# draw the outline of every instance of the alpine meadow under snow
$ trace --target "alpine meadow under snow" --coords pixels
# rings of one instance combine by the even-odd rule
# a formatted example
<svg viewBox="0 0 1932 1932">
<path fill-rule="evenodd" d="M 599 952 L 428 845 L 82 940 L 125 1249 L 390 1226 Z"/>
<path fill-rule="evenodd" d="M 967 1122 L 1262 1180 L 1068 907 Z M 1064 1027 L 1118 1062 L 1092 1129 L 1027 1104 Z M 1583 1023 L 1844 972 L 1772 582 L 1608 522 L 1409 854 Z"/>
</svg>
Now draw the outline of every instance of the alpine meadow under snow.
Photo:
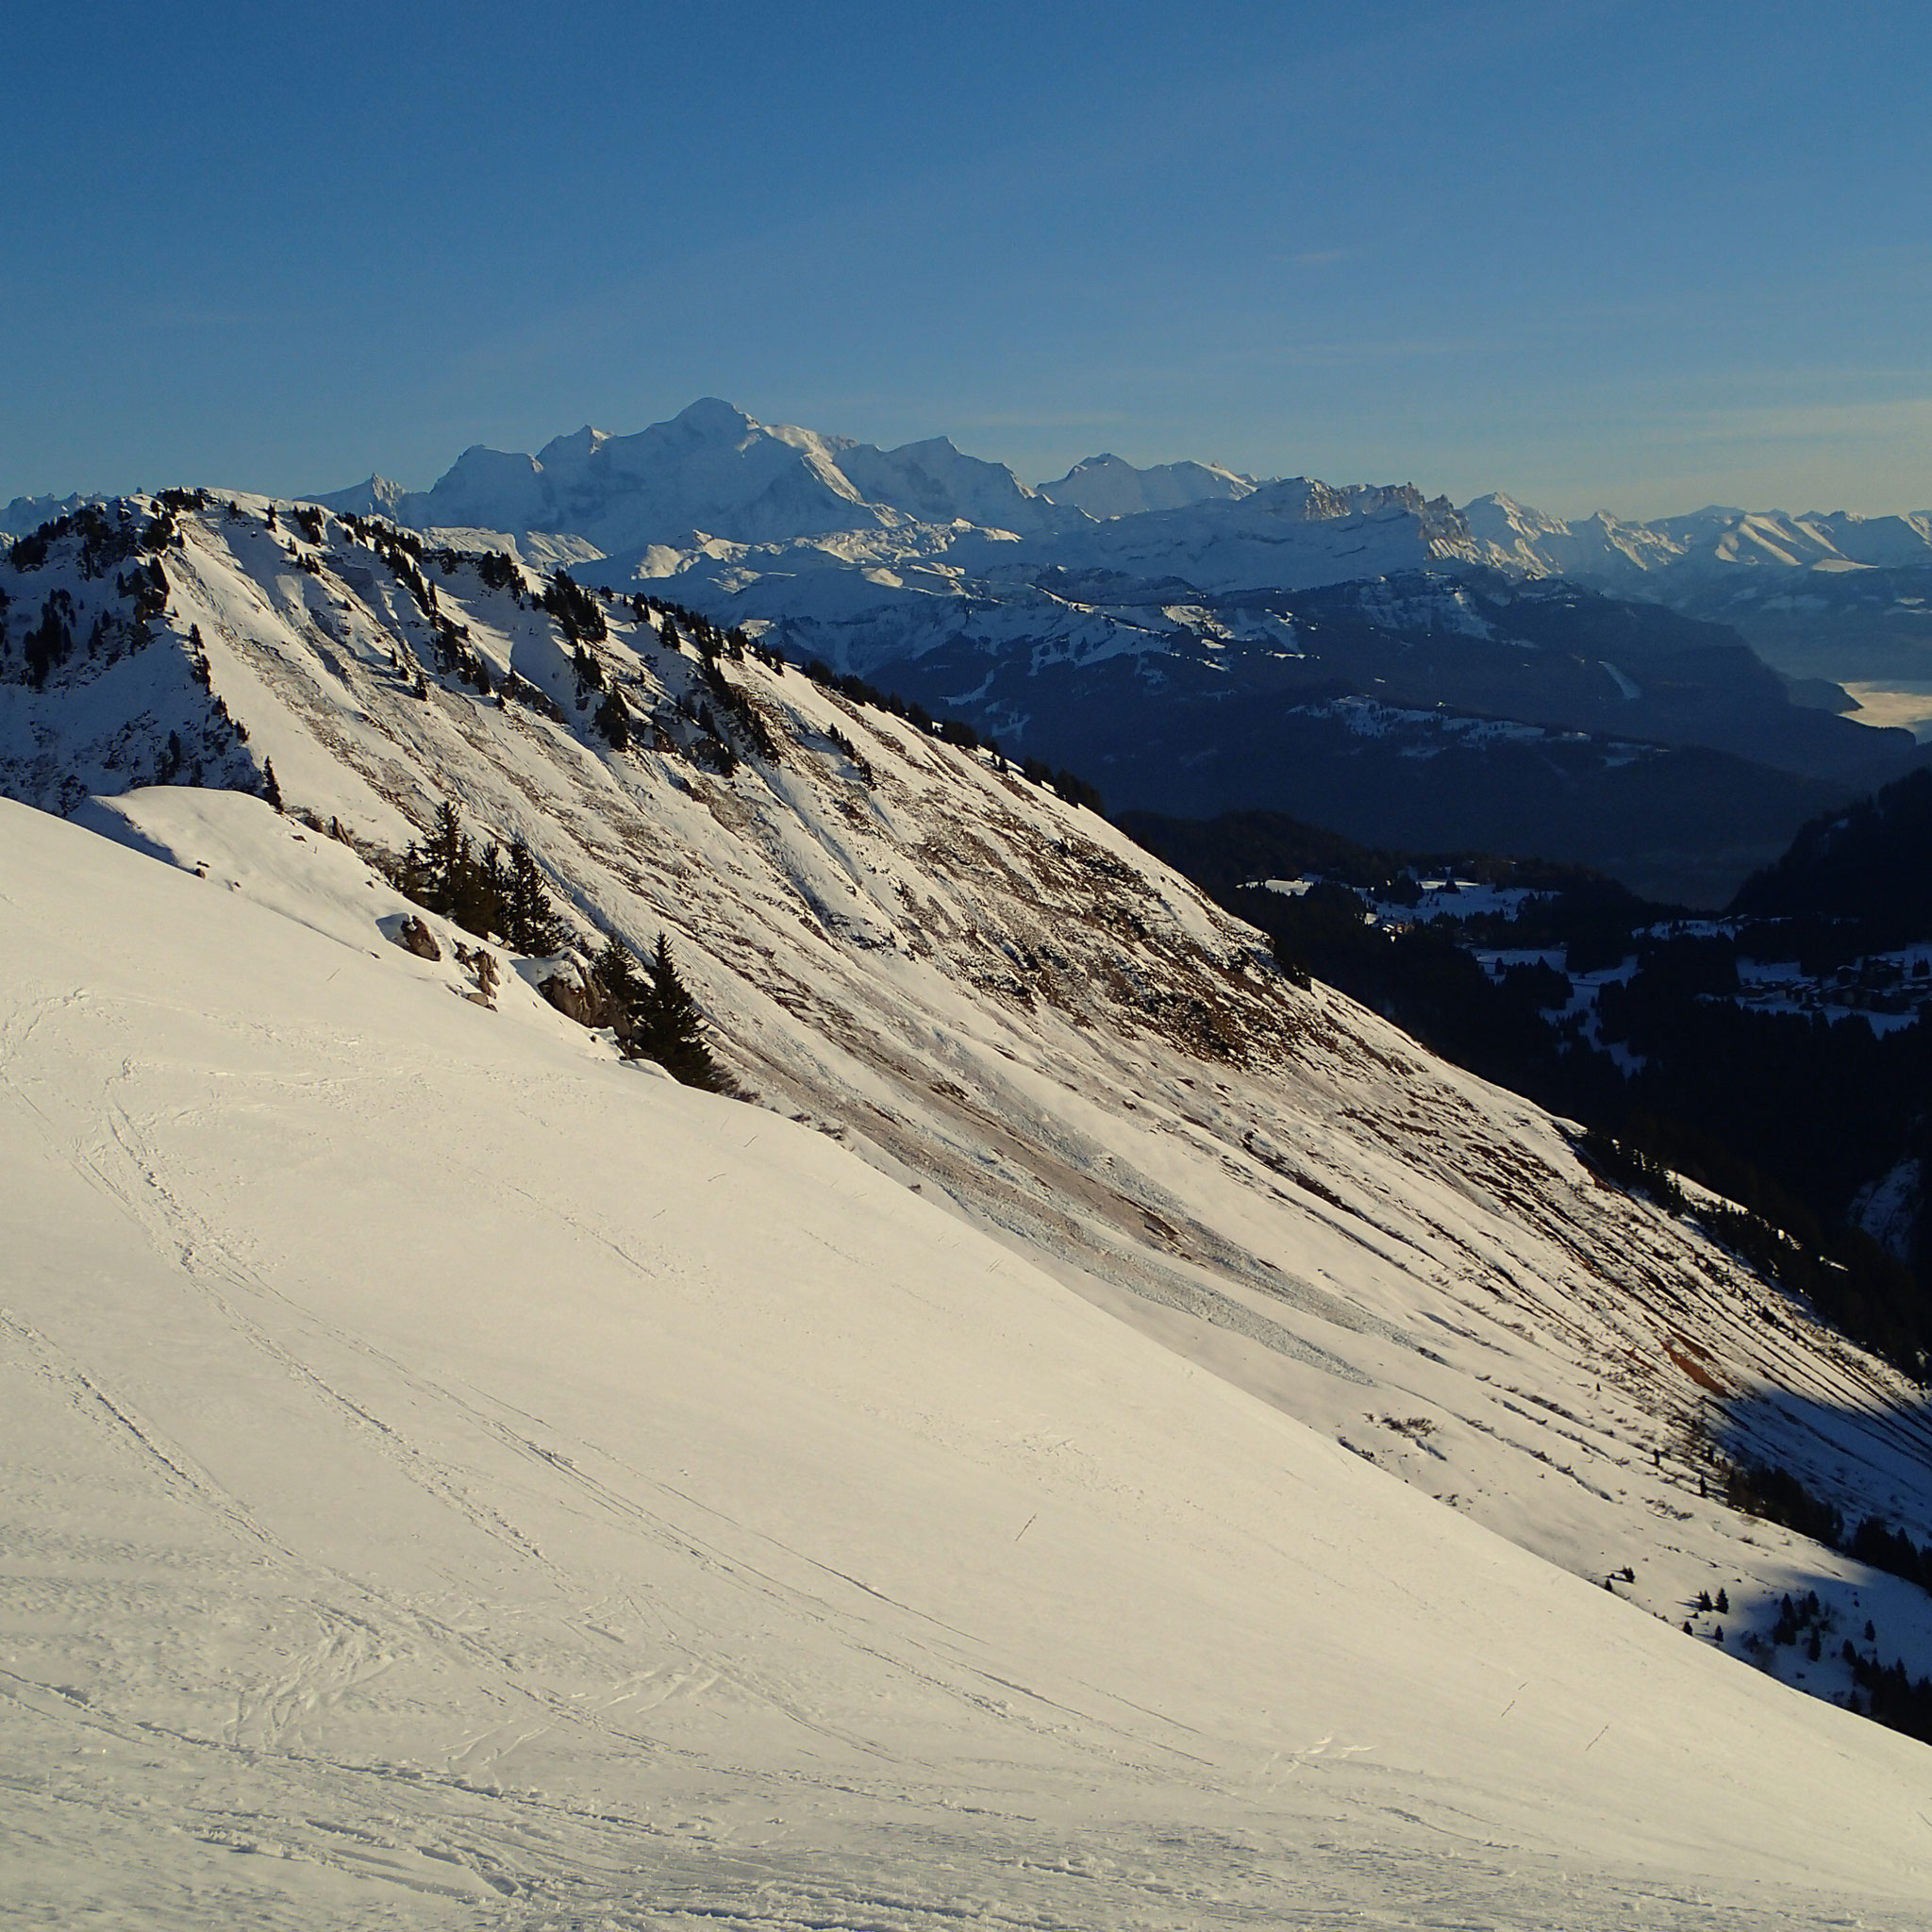
<svg viewBox="0 0 1932 1932">
<path fill-rule="evenodd" d="M 1922 1924 L 1932 1890 L 1932 1785 L 1925 1747 L 1840 1707 L 1869 1662 L 1932 1672 L 1932 1598 L 1724 1501 L 1728 1471 L 1774 1464 L 1840 1507 L 1928 1541 L 1932 1435 L 1919 1392 L 1674 1217 L 1603 1184 L 1550 1117 L 1441 1063 L 1341 995 L 1282 976 L 1257 936 L 1053 788 L 644 596 L 601 597 L 361 514 L 176 495 L 77 509 L 1 564 L 0 1116 L 6 1191 L 0 1900 L 48 1925 L 988 1926 Z M 559 1011 L 610 937 L 641 958 L 664 933 L 739 1095 L 679 1087 Z M 573 940 L 534 959 L 410 904 L 389 876 L 450 803 L 476 843 L 527 848 Z M 902 452 L 842 453 L 872 496 L 920 490 Z M 1772 1641 L 1790 1597 L 1822 1644 Z"/>
</svg>

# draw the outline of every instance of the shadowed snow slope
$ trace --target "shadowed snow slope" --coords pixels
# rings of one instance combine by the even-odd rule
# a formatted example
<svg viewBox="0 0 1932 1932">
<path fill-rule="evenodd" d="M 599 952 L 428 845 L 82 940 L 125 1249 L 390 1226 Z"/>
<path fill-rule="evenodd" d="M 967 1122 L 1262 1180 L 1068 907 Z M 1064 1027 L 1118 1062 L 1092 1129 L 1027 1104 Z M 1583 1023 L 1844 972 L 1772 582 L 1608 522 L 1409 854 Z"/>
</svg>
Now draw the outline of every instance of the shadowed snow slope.
<svg viewBox="0 0 1932 1932">
<path fill-rule="evenodd" d="M 1085 1302 L 1030 1264 L 802 1126 L 643 1076 L 534 1001 L 485 1011 L 359 926 L 347 855 L 284 853 L 284 876 L 319 862 L 306 919 L 8 804 L 0 934 L 7 1348 L 6 1897 L 23 1923 L 306 1926 L 379 1909 L 386 1924 L 858 1925 L 1270 1924 L 1373 1908 L 1398 1923 L 1771 1924 L 1841 1913 L 1850 1892 L 1892 1893 L 1864 1922 L 1903 1925 L 1929 1886 L 1922 1749 L 1735 1664 L 1464 1520 Z"/>
</svg>

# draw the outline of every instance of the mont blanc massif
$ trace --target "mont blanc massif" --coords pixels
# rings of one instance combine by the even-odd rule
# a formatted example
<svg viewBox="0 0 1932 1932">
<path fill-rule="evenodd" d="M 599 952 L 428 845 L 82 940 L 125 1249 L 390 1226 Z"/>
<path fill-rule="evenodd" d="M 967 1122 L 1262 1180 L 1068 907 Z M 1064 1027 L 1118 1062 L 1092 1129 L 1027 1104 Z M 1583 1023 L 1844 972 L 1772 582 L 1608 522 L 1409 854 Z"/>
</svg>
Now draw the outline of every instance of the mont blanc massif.
<svg viewBox="0 0 1932 1932">
<path fill-rule="evenodd" d="M 887 450 L 756 421 L 710 400 L 636 436 L 569 435 L 531 457 L 472 449 L 426 493 L 384 483 L 288 501 L 186 480 L 155 495 L 14 503 L 0 563 L 0 1124 L 6 1165 L 0 1896 L 23 1924 L 548 1927 L 1923 1926 L 1932 1904 L 1932 1501 L 1922 1004 L 1932 992 L 1932 792 L 1912 731 L 1864 724 L 1847 688 L 1907 687 L 1929 641 L 1932 516 L 1751 513 L 1565 524 L 1512 503 L 1094 458 L 1038 489 L 941 441 Z"/>
</svg>

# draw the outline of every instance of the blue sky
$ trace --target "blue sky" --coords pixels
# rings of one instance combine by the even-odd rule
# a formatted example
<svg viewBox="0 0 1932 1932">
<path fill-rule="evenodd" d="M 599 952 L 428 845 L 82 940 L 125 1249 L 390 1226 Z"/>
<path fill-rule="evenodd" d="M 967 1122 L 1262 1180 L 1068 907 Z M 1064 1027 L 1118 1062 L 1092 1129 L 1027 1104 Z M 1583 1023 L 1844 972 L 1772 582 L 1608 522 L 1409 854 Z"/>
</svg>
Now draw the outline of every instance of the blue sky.
<svg viewBox="0 0 1932 1932">
<path fill-rule="evenodd" d="M 1559 513 L 1671 514 L 1712 501 L 1871 510 L 1932 507 L 1932 6 L 1488 0 L 923 5 L 329 4 L 15 8 L 3 42 L 13 81 L 0 123 L 0 494 L 207 481 L 292 494 L 381 472 L 423 487 L 472 441 L 525 449 L 586 422 L 627 432 L 715 392 L 758 415 L 888 443 L 940 433 L 1037 481 L 1104 447 L 1141 463 L 1194 455 L 1258 473 L 1418 483 L 1461 499 L 1494 487 Z"/>
</svg>

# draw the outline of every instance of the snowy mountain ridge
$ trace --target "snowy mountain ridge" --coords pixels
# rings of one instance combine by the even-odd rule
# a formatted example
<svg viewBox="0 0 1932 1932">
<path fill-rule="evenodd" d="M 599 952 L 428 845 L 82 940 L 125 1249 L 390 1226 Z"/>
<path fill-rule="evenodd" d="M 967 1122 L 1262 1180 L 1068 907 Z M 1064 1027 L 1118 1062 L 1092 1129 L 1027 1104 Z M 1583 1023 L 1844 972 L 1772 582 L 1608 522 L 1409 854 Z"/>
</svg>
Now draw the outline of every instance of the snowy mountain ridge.
<svg viewBox="0 0 1932 1932">
<path fill-rule="evenodd" d="M 1743 1925 L 1747 1876 L 1924 1898 L 1932 1863 L 1907 1836 L 1920 1749 L 1819 1700 L 1853 1690 L 1851 1665 L 1775 1640 L 1782 1598 L 1816 1592 L 1836 1646 L 1932 1671 L 1932 1600 L 1722 1500 L 1729 1468 L 1761 1461 L 1927 1542 L 1932 1435 L 1919 1394 L 1675 1219 L 1602 1185 L 1546 1115 L 1437 1062 L 1371 1013 L 1276 973 L 1258 939 L 1106 824 L 1003 765 L 643 602 L 547 591 L 507 563 L 314 508 L 178 497 L 107 506 L 1 563 L 0 789 L 109 835 L 8 812 L 6 1133 L 13 1169 L 45 1176 L 14 1221 L 8 1371 L 39 1473 L 12 1538 L 54 1580 L 9 1631 L 26 1763 L 105 1820 L 118 1869 L 192 1874 L 208 1838 L 284 1848 L 274 1886 L 382 1884 L 426 1914 L 448 1889 L 529 1925 L 587 1900 L 641 1925 L 640 1858 L 692 1910 L 737 1911 L 727 1869 L 783 1903 L 758 1923 L 936 1924 L 961 1889 L 1021 1922 L 1221 1924 L 1224 1899 L 1360 1902 L 1433 1872 L 1444 1831 L 1474 1840 L 1445 1893 L 1555 1923 L 1626 1917 L 1636 1867 L 1670 1874 L 1672 1924 Z M 438 961 L 392 943 L 407 906 L 369 859 L 421 837 L 447 800 L 480 841 L 525 841 L 585 953 L 665 933 L 752 1108 L 646 1082 L 535 991 L 559 970 L 431 919 Z M 203 1611 L 185 1611 L 147 1520 L 173 1494 Z M 1289 1869 L 1313 1808 L 1341 1849 L 1332 1874 Z M 52 1871 L 76 1827 L 8 1800 Z M 63 1520 L 121 1553 L 105 1583 L 58 1541 Z M 1054 1874 L 1086 1847 L 1113 1860 L 1080 1904 Z M 345 1523 L 310 1473 L 374 1500 Z M 291 817 L 245 793 L 271 763 Z M 161 1603 L 173 1636 L 129 1662 Z"/>
<path fill-rule="evenodd" d="M 1341 558 L 1366 555 L 1392 568 L 1473 553 L 1447 502 L 1428 504 L 1411 488 L 1339 488 L 1302 477 L 1261 484 L 1215 465 L 1181 463 L 1139 470 L 1111 456 L 1093 458 L 1038 490 L 939 437 L 889 450 L 790 425 L 764 425 L 725 402 L 709 397 L 633 436 L 614 437 L 589 427 L 555 440 L 533 457 L 471 448 L 428 492 L 399 492 L 380 478 L 315 499 L 339 511 L 390 514 L 421 531 L 488 530 L 511 538 L 568 535 L 593 546 L 616 572 L 644 577 L 708 570 L 729 545 L 733 569 L 939 569 L 947 583 L 1023 560 L 1028 567 L 1165 569 L 1185 558 L 1204 587 L 1332 581 Z M 1357 520 L 1404 518 L 1415 527 L 1372 534 L 1365 549 Z"/>
<path fill-rule="evenodd" d="M 1932 512 L 1867 516 L 1842 511 L 1754 511 L 1713 506 L 1693 513 L 1644 523 L 1625 521 L 1602 510 L 1574 524 L 1547 516 L 1493 493 L 1465 505 L 1462 513 L 1474 535 L 1495 554 L 1527 572 L 1573 576 L 1635 590 L 1659 575 L 1668 581 L 1706 577 L 1735 568 L 1828 572 L 1932 563 Z"/>
<path fill-rule="evenodd" d="M 999 465 L 965 456 L 942 437 L 887 450 L 788 425 L 767 426 L 714 397 L 632 436 L 613 436 L 588 426 L 554 440 L 533 457 L 473 447 L 426 492 L 403 494 L 383 508 L 399 521 L 423 528 L 454 526 L 560 531 L 580 535 L 612 557 L 701 532 L 735 541 L 756 542 L 964 520 L 984 527 L 1041 531 L 1064 525 L 1068 515 Z M 332 508 L 352 508 L 353 493 L 318 499 Z"/>
<path fill-rule="evenodd" d="M 1062 478 L 1038 486 L 1040 493 L 1057 503 L 1073 505 L 1098 520 L 1158 509 L 1172 509 L 1206 498 L 1239 498 L 1252 493 L 1258 487 L 1257 479 L 1219 466 L 1187 460 L 1139 468 L 1110 453 L 1103 453 L 1075 463 Z"/>
<path fill-rule="evenodd" d="M 587 429 L 553 441 L 533 458 L 473 448 L 427 492 L 407 492 L 381 478 L 317 499 L 336 508 L 391 514 L 414 527 L 570 532 L 600 546 L 608 558 L 635 563 L 652 544 L 690 550 L 694 538 L 778 546 L 842 532 L 965 525 L 1046 543 L 1049 563 L 1102 565 L 1138 557 L 1143 566 L 1164 547 L 1190 557 L 1197 590 L 1298 587 L 1340 578 L 1307 575 L 1309 568 L 1337 566 L 1346 551 L 1278 559 L 1278 574 L 1258 575 L 1240 546 L 1265 529 L 1280 544 L 1280 525 L 1229 514 L 1236 504 L 1306 523 L 1405 508 L 1420 526 L 1405 563 L 1460 561 L 1533 575 L 1566 575 L 1634 591 L 1752 565 L 1780 570 L 1878 568 L 1932 563 L 1932 510 L 1871 517 L 1839 511 L 1749 510 L 1714 506 L 1688 515 L 1637 522 L 1602 511 L 1574 522 L 1546 515 L 1497 491 L 1455 509 L 1412 489 L 1338 488 L 1304 478 L 1260 480 L 1209 462 L 1179 461 L 1139 468 L 1109 453 L 1084 459 L 1060 478 L 1031 488 L 1004 465 L 968 457 L 942 437 L 887 450 L 792 426 L 765 426 L 732 406 L 710 397 L 632 437 Z M 1195 513 L 1178 525 L 1100 540 L 1087 525 Z M 901 555 L 923 556 L 939 540 L 908 533 Z M 46 500 L 20 500 L 8 512 L 11 528 Z M 1351 575 L 1380 575 L 1366 563 Z"/>
<path fill-rule="evenodd" d="M 1006 465 L 968 456 L 942 436 L 887 449 L 792 425 L 766 425 L 720 398 L 702 398 L 673 418 L 626 436 L 585 426 L 528 455 L 472 446 L 429 491 L 410 491 L 380 475 L 313 499 L 339 512 L 385 515 L 422 531 L 479 531 L 565 539 L 637 573 L 655 553 L 658 575 L 689 569 L 719 541 L 795 564 L 798 546 L 815 546 L 824 563 L 862 569 L 942 557 L 1072 569 L 1191 570 L 1197 591 L 1299 588 L 1404 568 L 1463 564 L 1529 575 L 1561 575 L 1654 596 L 1740 568 L 1828 572 L 1932 564 L 1932 510 L 1879 516 L 1720 508 L 1642 523 L 1601 511 L 1565 522 L 1493 491 L 1457 509 L 1408 486 L 1340 488 L 1303 477 L 1262 479 L 1191 459 L 1140 468 L 1108 452 L 1084 459 L 1057 480 L 1029 487 Z M 20 536 L 80 498 L 21 497 L 0 513 L 0 526 Z M 1396 547 L 1315 528 L 1325 522 L 1394 516 L 1407 525 Z M 828 540 L 884 532 L 855 550 Z"/>
</svg>

